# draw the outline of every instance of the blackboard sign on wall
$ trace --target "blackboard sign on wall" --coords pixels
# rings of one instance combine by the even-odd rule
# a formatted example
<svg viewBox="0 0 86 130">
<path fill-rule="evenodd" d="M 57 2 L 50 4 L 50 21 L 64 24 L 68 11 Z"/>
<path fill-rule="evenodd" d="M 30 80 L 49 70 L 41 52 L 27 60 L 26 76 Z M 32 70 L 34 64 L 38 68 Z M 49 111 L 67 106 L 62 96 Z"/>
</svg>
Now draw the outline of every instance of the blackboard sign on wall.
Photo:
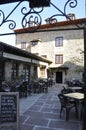
<svg viewBox="0 0 86 130">
<path fill-rule="evenodd" d="M 0 92 L 0 126 L 8 126 L 17 125 L 18 127 L 19 121 L 19 105 L 18 107 L 19 101 L 19 93 L 17 92 Z"/>
</svg>

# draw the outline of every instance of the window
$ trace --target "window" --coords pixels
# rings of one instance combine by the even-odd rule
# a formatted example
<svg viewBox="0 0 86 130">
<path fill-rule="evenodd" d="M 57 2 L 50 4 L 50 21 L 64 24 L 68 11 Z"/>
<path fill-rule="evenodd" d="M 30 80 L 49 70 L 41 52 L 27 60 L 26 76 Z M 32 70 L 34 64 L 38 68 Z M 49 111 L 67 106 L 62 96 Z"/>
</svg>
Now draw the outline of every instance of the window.
<svg viewBox="0 0 86 130">
<path fill-rule="evenodd" d="M 37 66 L 34 66 L 33 70 L 34 68 L 33 72 L 33 76 L 35 80 L 38 76 L 37 73 L 38 75 L 37 70 Z"/>
<path fill-rule="evenodd" d="M 23 67 L 23 77 L 24 75 L 23 80 L 25 81 L 29 81 L 30 79 L 30 65 L 24 64 Z"/>
<path fill-rule="evenodd" d="M 55 45 L 56 47 L 63 46 L 63 37 L 56 37 L 55 40 Z"/>
<path fill-rule="evenodd" d="M 63 62 L 63 55 L 55 55 L 55 63 L 58 64 L 62 64 Z"/>
<path fill-rule="evenodd" d="M 45 69 L 44 68 L 40 68 L 40 75 L 43 76 L 45 75 Z"/>
<path fill-rule="evenodd" d="M 37 66 L 34 66 L 34 72 L 38 73 L 37 72 Z"/>
<path fill-rule="evenodd" d="M 19 67 L 18 63 L 13 63 L 12 68 L 12 77 L 14 78 L 18 76 L 18 71 Z"/>
<path fill-rule="evenodd" d="M 26 42 L 21 42 L 21 49 L 26 49 Z"/>
</svg>

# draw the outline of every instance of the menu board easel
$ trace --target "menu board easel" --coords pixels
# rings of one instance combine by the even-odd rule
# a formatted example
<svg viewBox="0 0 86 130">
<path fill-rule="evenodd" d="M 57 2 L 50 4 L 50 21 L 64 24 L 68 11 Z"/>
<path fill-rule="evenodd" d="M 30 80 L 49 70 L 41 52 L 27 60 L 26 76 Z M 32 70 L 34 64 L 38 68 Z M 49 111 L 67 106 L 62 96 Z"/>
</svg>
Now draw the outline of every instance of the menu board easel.
<svg viewBox="0 0 86 130">
<path fill-rule="evenodd" d="M 12 128 L 12 126 L 16 126 L 16 130 L 19 130 L 19 93 L 17 92 L 0 92 L 0 127 L 1 129 L 0 130 L 4 130 L 5 127 L 9 127 Z"/>
</svg>

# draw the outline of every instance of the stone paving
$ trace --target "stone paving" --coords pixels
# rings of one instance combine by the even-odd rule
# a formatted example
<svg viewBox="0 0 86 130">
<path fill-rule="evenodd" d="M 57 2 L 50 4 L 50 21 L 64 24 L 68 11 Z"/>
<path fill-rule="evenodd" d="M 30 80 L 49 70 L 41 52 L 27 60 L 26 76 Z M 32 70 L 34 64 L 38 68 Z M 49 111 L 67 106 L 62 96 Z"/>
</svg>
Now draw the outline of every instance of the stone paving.
<svg viewBox="0 0 86 130">
<path fill-rule="evenodd" d="M 5 128 L 0 129 L 1 130 L 82 130 L 82 121 L 77 120 L 75 116 L 75 112 L 73 109 L 70 113 L 69 121 L 67 122 L 66 123 L 65 116 L 65 110 L 62 114 L 62 118 L 60 119 L 59 115 L 60 109 L 60 103 L 58 97 L 58 93 L 61 91 L 62 87 L 58 85 L 57 86 L 53 86 L 49 88 L 48 93 L 44 93 L 36 94 L 33 93 L 26 98 L 23 98 L 19 99 L 19 123 L 18 127 L 14 126 L 15 127 L 8 128 L 8 127 L 4 129 Z"/>
<path fill-rule="evenodd" d="M 50 87 L 48 93 L 34 94 L 33 94 L 29 96 L 25 99 L 20 99 L 20 130 L 82 130 L 82 125 L 81 121 L 77 120 L 75 116 L 75 112 L 76 111 L 72 110 L 70 115 L 69 120 L 70 121 L 66 122 L 65 117 L 65 112 L 63 112 L 61 120 L 59 117 L 60 107 L 60 103 L 58 98 L 58 94 L 61 89 L 61 87 L 57 86 L 52 86 L 54 87 Z"/>
</svg>

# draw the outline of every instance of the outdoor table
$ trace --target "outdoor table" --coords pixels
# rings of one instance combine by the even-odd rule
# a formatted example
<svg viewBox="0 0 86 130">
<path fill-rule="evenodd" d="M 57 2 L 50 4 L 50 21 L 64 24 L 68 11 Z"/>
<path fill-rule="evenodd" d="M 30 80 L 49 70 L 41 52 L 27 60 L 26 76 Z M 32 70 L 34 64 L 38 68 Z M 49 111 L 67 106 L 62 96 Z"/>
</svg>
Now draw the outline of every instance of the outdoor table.
<svg viewBox="0 0 86 130">
<path fill-rule="evenodd" d="M 77 92 L 74 92 L 65 94 L 63 95 L 69 97 L 79 100 L 83 100 L 84 98 L 84 93 Z"/>
<path fill-rule="evenodd" d="M 74 99 L 76 100 L 74 101 L 76 101 L 79 114 L 79 116 L 78 114 L 80 120 L 81 112 L 81 104 L 84 98 L 84 93 L 76 92 L 71 92 L 73 93 L 68 93 L 63 95 Z"/>
<path fill-rule="evenodd" d="M 72 87 L 68 87 L 71 89 L 75 91 L 82 91 L 83 89 L 83 87 L 74 86 Z"/>
</svg>

